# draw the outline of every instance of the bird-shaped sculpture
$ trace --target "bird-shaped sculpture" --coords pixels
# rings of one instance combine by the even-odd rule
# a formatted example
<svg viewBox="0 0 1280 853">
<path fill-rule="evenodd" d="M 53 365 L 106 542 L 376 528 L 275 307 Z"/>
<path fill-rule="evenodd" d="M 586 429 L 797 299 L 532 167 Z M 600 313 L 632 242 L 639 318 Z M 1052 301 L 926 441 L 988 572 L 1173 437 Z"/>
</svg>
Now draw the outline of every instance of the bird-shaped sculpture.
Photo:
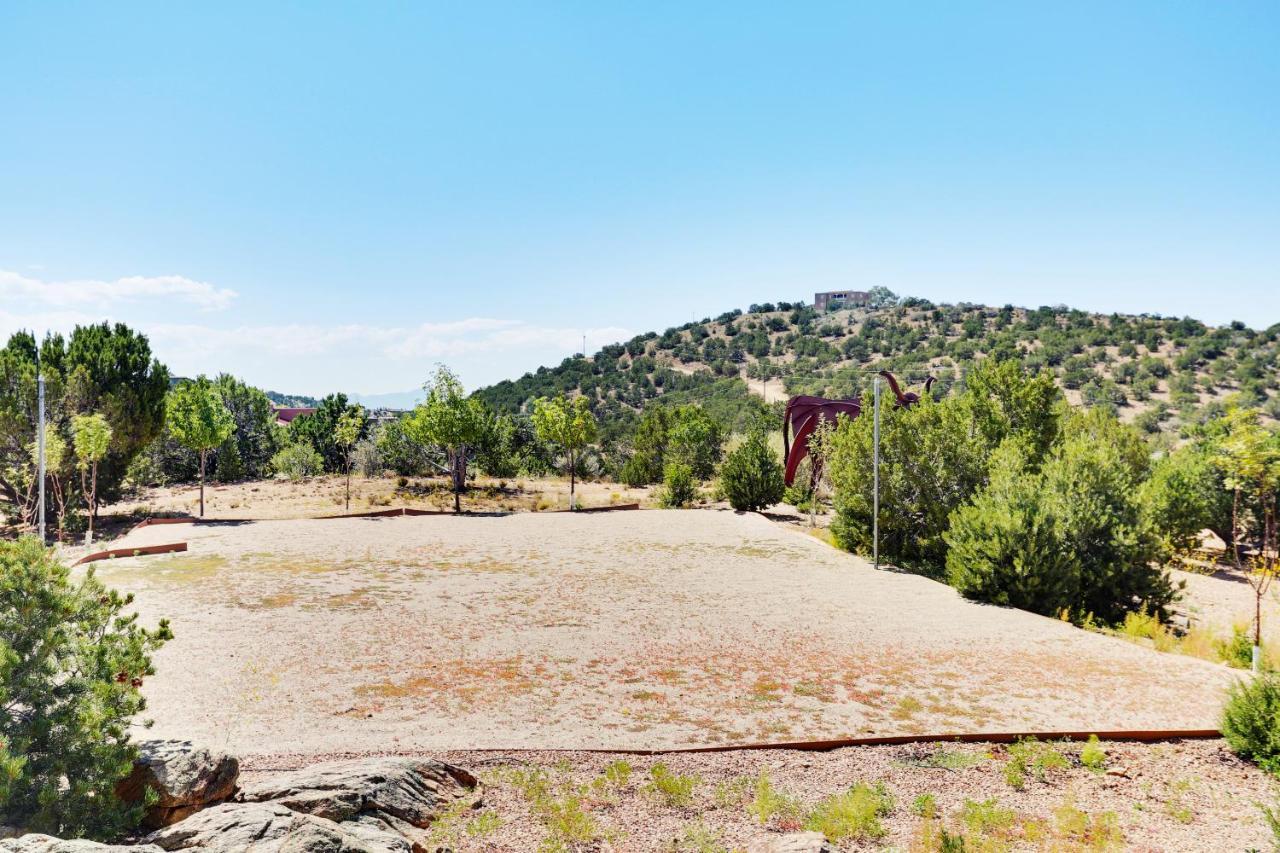
<svg viewBox="0 0 1280 853">
<path fill-rule="evenodd" d="M 861 398 L 830 399 L 813 396 L 797 396 L 788 400 L 784 414 L 784 455 L 785 459 L 784 480 L 788 486 L 792 485 L 801 462 L 809 453 L 809 439 L 824 418 L 834 423 L 842 415 L 851 419 L 859 417 L 861 410 Z M 895 408 L 908 408 L 921 400 L 922 394 L 914 392 L 903 392 L 893 374 L 886 370 L 879 373 L 887 380 L 896 397 Z M 923 393 L 927 395 L 935 378 L 931 376 L 926 379 Z"/>
</svg>

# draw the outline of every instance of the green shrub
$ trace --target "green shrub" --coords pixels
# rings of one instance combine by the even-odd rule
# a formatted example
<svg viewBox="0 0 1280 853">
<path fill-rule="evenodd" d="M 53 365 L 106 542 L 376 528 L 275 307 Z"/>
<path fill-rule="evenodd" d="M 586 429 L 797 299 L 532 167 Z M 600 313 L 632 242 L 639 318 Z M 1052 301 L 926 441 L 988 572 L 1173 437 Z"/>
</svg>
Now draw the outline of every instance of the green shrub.
<svg viewBox="0 0 1280 853">
<path fill-rule="evenodd" d="M 279 451 L 272 457 L 271 465 L 276 474 L 291 480 L 297 480 L 322 473 L 325 464 L 322 455 L 308 444 L 297 443 L 288 446 Z"/>
<path fill-rule="evenodd" d="M 1239 682 L 1232 687 L 1224 710 L 1221 728 L 1224 736 L 1233 751 L 1272 774 L 1280 775 L 1280 675 L 1273 673 L 1262 673 L 1249 682 Z"/>
<path fill-rule="evenodd" d="M 728 455 L 720 469 L 720 487 L 731 506 L 737 511 L 759 511 L 775 504 L 782 499 L 784 487 L 782 466 L 769 445 L 765 432 L 761 429 L 754 429 L 747 437 L 745 441 Z"/>
<path fill-rule="evenodd" d="M 681 462 L 674 462 L 667 465 L 664 475 L 664 486 L 659 498 L 660 504 L 665 507 L 672 508 L 686 507 L 697 499 L 697 487 L 691 466 Z"/>
<path fill-rule="evenodd" d="M 755 781 L 753 798 L 747 805 L 747 811 L 758 820 L 761 825 L 765 825 L 775 818 L 788 822 L 798 822 L 803 810 L 801 804 L 795 799 L 776 789 L 767 774 L 763 770 Z"/>
<path fill-rule="evenodd" d="M 1039 781 L 1044 782 L 1049 770 L 1064 769 L 1069 766 L 1066 757 L 1051 744 L 1041 742 L 1033 738 L 1026 738 L 1009 746 L 1009 759 L 1006 763 L 1004 773 L 1006 781 L 1011 787 L 1020 790 L 1025 786 L 1027 774 L 1031 774 Z"/>
<path fill-rule="evenodd" d="M 1104 624 L 1114 624 L 1135 610 L 1161 616 L 1176 592 L 1167 574 L 1151 565 L 1159 550 L 1133 493 L 1146 465 L 1146 450 L 1139 436 L 1099 410 L 1070 418 L 1064 440 L 1057 444 L 1039 469 L 1022 443 L 1006 443 L 993 457 L 988 484 L 973 500 L 953 513 L 946 539 L 948 580 L 967 597 L 1053 616 L 1066 611 L 1078 620 L 1091 615 Z"/>
<path fill-rule="evenodd" d="M 129 738 L 130 724 L 145 705 L 139 690 L 145 677 L 154 673 L 150 655 L 172 636 L 164 620 L 154 632 L 138 627 L 135 615 L 122 614 L 133 598 L 106 589 L 90 571 L 82 581 L 73 581 L 68 570 L 32 537 L 13 542 L 0 542 L 0 823 L 65 837 L 113 838 L 133 827 L 141 817 L 141 808 L 125 806 L 115 796 L 115 786 L 131 769 L 137 752 Z"/>
<path fill-rule="evenodd" d="M 646 790 L 656 795 L 668 806 L 680 808 L 688 806 L 692 802 L 693 792 L 700 781 L 698 777 L 690 775 L 683 775 L 672 772 L 664 763 L 657 763 L 650 769 L 650 782 Z"/>
<path fill-rule="evenodd" d="M 835 843 L 848 839 L 863 839 L 878 838 L 886 834 L 880 818 L 893 810 L 894 799 L 880 783 L 874 786 L 863 783 L 859 783 L 845 792 L 828 797 L 819 803 L 807 818 L 804 825 L 806 829 L 823 833 L 828 841 Z"/>
<path fill-rule="evenodd" d="M 1233 668 L 1248 669 L 1252 668 L 1253 640 L 1248 627 L 1240 625 L 1234 625 L 1230 638 L 1217 640 L 1215 644 L 1215 650 L 1219 658 Z"/>
<path fill-rule="evenodd" d="M 1139 499 L 1145 518 L 1159 537 L 1166 556 L 1189 552 L 1198 545 L 1198 535 L 1205 527 L 1217 531 L 1229 532 L 1231 521 L 1231 493 L 1224 487 L 1221 470 L 1214 463 L 1212 455 L 1193 445 L 1172 452 L 1154 466 L 1150 476 L 1138 489 Z"/>
<path fill-rule="evenodd" d="M 1104 771 L 1106 763 L 1107 754 L 1099 739 L 1096 735 L 1092 735 L 1081 749 L 1080 760 L 1082 766 L 1096 772 Z"/>
<path fill-rule="evenodd" d="M 933 794 L 927 793 L 917 795 L 912 804 L 912 810 L 913 814 L 926 819 L 932 819 L 937 817 L 938 813 L 938 808 L 936 798 Z"/>
</svg>

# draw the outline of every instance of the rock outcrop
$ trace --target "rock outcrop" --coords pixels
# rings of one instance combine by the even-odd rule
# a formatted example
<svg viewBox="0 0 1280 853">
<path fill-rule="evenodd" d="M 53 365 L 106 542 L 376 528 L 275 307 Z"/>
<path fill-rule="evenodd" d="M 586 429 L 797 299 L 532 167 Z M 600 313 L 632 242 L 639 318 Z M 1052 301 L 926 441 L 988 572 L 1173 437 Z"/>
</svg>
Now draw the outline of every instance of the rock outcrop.
<svg viewBox="0 0 1280 853">
<path fill-rule="evenodd" d="M 380 830 L 358 822 L 339 823 L 312 815 L 298 813 L 275 803 L 226 803 L 202 811 L 173 826 L 166 827 L 148 836 L 147 841 L 163 851 L 200 851 L 204 853 L 349 853 L 409 853 L 421 849 L 400 834 Z"/>
<path fill-rule="evenodd" d="M 82 839 L 66 840 L 40 834 L 27 834 L 18 837 L 0 841 L 0 851 L 7 853 L 163 853 L 161 848 L 151 845 L 110 845 Z"/>
<path fill-rule="evenodd" d="M 144 819 L 144 827 L 154 829 L 173 824 L 203 809 L 230 799 L 235 792 L 239 773 L 239 763 L 235 756 L 198 747 L 187 741 L 173 740 L 156 740 L 139 743 L 139 757 L 131 774 L 117 786 L 117 795 L 126 802 L 134 803 L 141 802 L 148 789 L 154 790 L 160 799 L 149 809 Z"/>
<path fill-rule="evenodd" d="M 276 774 L 248 783 L 233 802 L 220 802 L 235 793 L 239 766 L 234 758 L 195 748 L 185 742 L 163 741 L 144 745 L 143 756 L 122 789 L 137 803 L 150 786 L 162 797 L 153 817 L 159 827 L 135 846 L 110 846 L 82 840 L 65 840 L 31 834 L 0 842 L 0 853 L 162 853 L 166 851 L 197 851 L 211 853 L 428 853 L 428 828 L 446 809 L 479 805 L 482 788 L 476 779 L 463 769 L 434 760 L 388 757 L 323 763 L 295 771 Z"/>
<path fill-rule="evenodd" d="M 340 822 L 360 819 L 385 822 L 392 827 L 404 824 L 418 828 L 426 828 L 445 810 L 462 801 L 469 807 L 477 805 L 481 798 L 481 788 L 476 778 L 463 769 L 431 759 L 395 757 L 381 757 L 349 761 L 328 762 L 246 783 L 238 799 L 244 802 L 272 802 L 296 811 Z"/>
</svg>

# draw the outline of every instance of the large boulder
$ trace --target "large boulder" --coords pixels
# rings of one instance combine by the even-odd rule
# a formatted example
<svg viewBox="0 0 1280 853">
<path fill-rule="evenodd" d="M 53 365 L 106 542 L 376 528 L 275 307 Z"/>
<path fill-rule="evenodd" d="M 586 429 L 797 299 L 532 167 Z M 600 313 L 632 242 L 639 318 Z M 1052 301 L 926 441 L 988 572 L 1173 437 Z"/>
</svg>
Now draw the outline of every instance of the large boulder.
<svg viewBox="0 0 1280 853">
<path fill-rule="evenodd" d="M 367 853 L 412 853 L 414 846 L 401 835 L 382 831 L 357 823 L 338 823 L 312 815 L 296 813 L 281 805 L 270 803 L 225 803 L 201 811 L 178 823 L 158 830 L 144 840 L 163 851 L 200 851 L 204 853 Z"/>
<path fill-rule="evenodd" d="M 120 845 L 112 845 L 81 839 L 66 840 L 40 834 L 27 834 L 21 836 L 0 841 L 0 851 L 7 853 L 163 853 L 161 848 L 151 845 L 130 846 Z"/>
<path fill-rule="evenodd" d="M 431 759 L 399 757 L 378 757 L 358 760 L 321 763 L 300 770 L 276 774 L 246 783 L 238 799 L 248 803 L 275 803 L 296 811 L 340 822 L 356 820 L 399 829 L 404 825 L 426 828 L 445 810 L 461 802 L 467 807 L 479 805 L 483 790 L 476 778 L 463 769 Z"/>
<path fill-rule="evenodd" d="M 235 793 L 239 772 L 239 762 L 234 756 L 195 746 L 186 740 L 152 740 L 139 744 L 139 756 L 130 775 L 117 786 L 117 795 L 127 803 L 142 802 L 148 788 L 156 792 L 159 800 L 147 811 L 143 822 L 145 827 L 153 829 L 173 824 L 204 808 L 226 801 Z"/>
</svg>

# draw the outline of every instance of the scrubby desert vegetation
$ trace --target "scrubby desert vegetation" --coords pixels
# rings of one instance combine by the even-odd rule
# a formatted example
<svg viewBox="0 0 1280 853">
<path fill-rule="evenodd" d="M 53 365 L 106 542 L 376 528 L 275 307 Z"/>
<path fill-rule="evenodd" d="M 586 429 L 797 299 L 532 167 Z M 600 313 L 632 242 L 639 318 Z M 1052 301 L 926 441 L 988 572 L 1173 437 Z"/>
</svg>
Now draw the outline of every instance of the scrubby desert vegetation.
<svg viewBox="0 0 1280 853">
<path fill-rule="evenodd" d="M 172 380 L 142 335 L 121 325 L 80 327 L 67 339 L 16 334 L 0 352 L 0 507 L 5 531 L 0 696 L 8 703 L 0 749 L 2 819 L 59 832 L 118 838 L 137 822 L 147 803 L 117 801 L 112 787 L 137 756 L 125 726 L 142 708 L 145 681 L 165 734 L 234 737 L 248 755 L 266 756 L 305 717 L 304 752 L 320 755 L 377 727 L 403 750 L 467 746 L 503 731 L 523 751 L 589 735 L 612 745 L 731 743 L 875 733 L 1071 726 L 1221 726 L 1242 778 L 1264 791 L 1277 760 L 1274 618 L 1280 449 L 1276 378 L 1279 329 L 1211 328 L 1190 319 L 1091 315 L 1067 309 L 935 305 L 877 290 L 870 307 L 819 313 L 799 302 L 757 306 L 644 336 L 475 392 L 441 365 L 424 382 L 425 400 L 410 412 L 368 412 L 337 392 L 317 401 L 265 392 L 229 375 Z M 762 767 L 707 787 L 701 774 L 658 761 L 624 780 L 619 757 L 597 780 L 584 761 L 551 774 L 538 754 L 517 758 L 491 779 L 501 810 L 439 815 L 438 842 L 459 849 L 518 849 L 532 837 L 570 851 L 619 839 L 648 819 L 670 827 L 673 849 L 728 850 L 783 831 L 809 829 L 847 846 L 893 843 L 923 850 L 1122 846 L 1202 817 L 1220 836 L 1257 842 L 1276 809 L 1196 800 L 1161 764 L 1158 794 L 1170 803 L 1158 821 L 1115 808 L 1136 793 L 1089 787 L 1110 765 L 1107 748 L 1024 743 L 979 753 L 959 771 L 981 797 L 929 791 L 888 771 L 819 792 L 777 788 Z M 879 516 L 873 519 L 871 418 L 838 419 L 817 429 L 796 485 L 784 488 L 779 444 L 783 399 L 790 394 L 864 395 L 882 368 L 919 387 L 926 374 L 940 379 L 916 405 L 881 411 Z M 86 553 L 85 533 L 141 548 L 165 534 L 128 527 L 153 514 L 257 521 L 236 526 L 186 528 L 195 554 L 150 562 L 127 556 L 101 573 L 123 596 L 59 561 Z M 569 514 L 545 521 L 525 514 L 632 504 L 669 510 L 701 507 L 721 513 L 629 522 Z M 37 523 L 36 363 L 46 382 L 45 520 L 55 551 L 29 537 Z M 298 520 L 390 507 L 441 510 L 459 519 L 329 521 L 325 533 Z M 185 653 L 229 623 L 244 631 L 216 664 Z M 287 718 L 248 697 L 303 694 L 312 706 Z M 1051 802 L 1021 800 L 1026 788 L 1070 777 Z M 315 411 L 278 424 L 278 401 L 313 403 Z M 292 663 L 258 661 L 265 629 Z M 216 709 L 187 714 L 184 696 L 217 692 Z M 32 601 L 44 617 L 71 613 L 69 633 L 28 617 Z M 349 661 L 318 688 L 317 659 Z M 458 645 L 481 641 L 476 614 L 485 619 L 484 653 L 458 654 Z M 1014 801 L 993 795 L 984 773 L 1004 777 Z M 1248 813 L 1248 831 L 1234 833 L 1220 823 Z M 64 648 L 51 668 L 39 663 L 43 646 Z M 1258 672 L 1226 695 L 1233 670 Z M 855 558 L 877 550 L 886 572 Z M 449 712 L 424 724 L 413 708 Z M 125 614 L 137 594 L 142 623 Z M 1080 791 L 1107 807 L 1078 806 Z M 589 723 L 565 723 L 568 707 Z"/>
</svg>

